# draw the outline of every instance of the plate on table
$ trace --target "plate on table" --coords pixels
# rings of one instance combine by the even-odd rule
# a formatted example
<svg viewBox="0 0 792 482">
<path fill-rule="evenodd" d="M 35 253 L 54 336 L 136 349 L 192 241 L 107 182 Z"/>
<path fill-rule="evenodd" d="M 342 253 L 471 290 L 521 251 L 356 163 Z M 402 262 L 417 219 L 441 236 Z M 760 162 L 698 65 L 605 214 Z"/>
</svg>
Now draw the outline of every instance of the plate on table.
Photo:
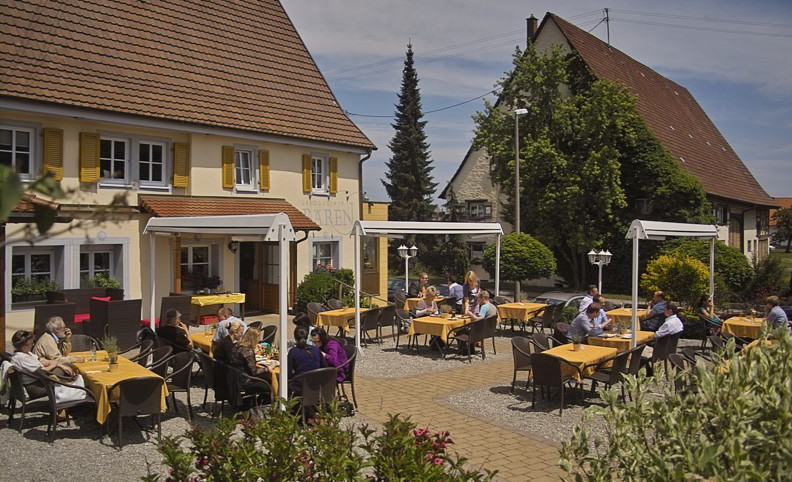
<svg viewBox="0 0 792 482">
<path fill-rule="evenodd" d="M 625 339 L 632 339 L 632 334 L 625 334 L 620 336 L 622 337 L 620 338 Z"/>
<path fill-rule="evenodd" d="M 459 318 L 455 317 L 449 317 L 451 318 L 447 318 L 451 321 L 455 321 Z"/>
</svg>

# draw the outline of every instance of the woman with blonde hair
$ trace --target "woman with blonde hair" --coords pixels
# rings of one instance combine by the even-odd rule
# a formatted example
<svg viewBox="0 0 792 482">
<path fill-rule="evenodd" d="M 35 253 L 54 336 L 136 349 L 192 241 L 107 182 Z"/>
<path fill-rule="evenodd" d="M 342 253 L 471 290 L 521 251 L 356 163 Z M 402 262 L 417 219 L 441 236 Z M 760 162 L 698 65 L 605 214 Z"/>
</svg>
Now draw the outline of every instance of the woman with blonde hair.
<svg viewBox="0 0 792 482">
<path fill-rule="evenodd" d="M 248 328 L 242 336 L 234 348 L 232 362 L 232 366 L 240 369 L 250 376 L 260 376 L 268 372 L 266 368 L 260 367 L 256 364 L 255 352 L 254 349 L 261 339 L 261 331 L 256 328 Z"/>
<path fill-rule="evenodd" d="M 463 288 L 463 296 L 464 300 L 463 305 L 463 311 L 466 315 L 471 313 L 476 314 L 478 310 L 478 294 L 480 290 L 479 281 L 474 271 L 471 270 L 466 273 Z"/>
<path fill-rule="evenodd" d="M 429 286 L 426 290 L 424 296 L 416 305 L 415 309 L 416 317 L 426 316 L 436 314 L 438 311 L 438 307 L 435 299 L 437 296 L 437 289 L 433 286 Z"/>
</svg>

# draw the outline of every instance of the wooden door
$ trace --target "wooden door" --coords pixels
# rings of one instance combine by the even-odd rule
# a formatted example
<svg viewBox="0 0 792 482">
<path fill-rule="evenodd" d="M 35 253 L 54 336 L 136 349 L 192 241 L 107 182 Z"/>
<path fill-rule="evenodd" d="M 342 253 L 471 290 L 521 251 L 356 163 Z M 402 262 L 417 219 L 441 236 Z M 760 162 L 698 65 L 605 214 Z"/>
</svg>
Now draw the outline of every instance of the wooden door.
<svg viewBox="0 0 792 482">
<path fill-rule="evenodd" d="M 729 246 L 744 252 L 743 242 L 743 238 L 742 221 L 740 217 L 732 215 L 729 222 Z"/>
<path fill-rule="evenodd" d="M 379 249 L 379 238 L 373 237 L 363 237 L 363 273 L 361 283 L 361 288 L 365 293 L 377 295 L 381 295 L 380 290 Z"/>
<path fill-rule="evenodd" d="M 277 243 L 258 243 L 261 247 L 261 256 L 262 262 L 261 266 L 262 272 L 262 311 L 273 313 L 278 313 L 279 309 L 279 249 Z M 288 280 L 283 281 L 288 283 Z"/>
</svg>

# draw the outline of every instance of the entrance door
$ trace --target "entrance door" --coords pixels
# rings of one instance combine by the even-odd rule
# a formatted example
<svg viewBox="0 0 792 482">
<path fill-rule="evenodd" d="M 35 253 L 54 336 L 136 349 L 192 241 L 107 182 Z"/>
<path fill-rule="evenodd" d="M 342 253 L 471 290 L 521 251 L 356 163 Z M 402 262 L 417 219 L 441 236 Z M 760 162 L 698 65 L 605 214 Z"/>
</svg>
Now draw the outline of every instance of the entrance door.
<svg viewBox="0 0 792 482">
<path fill-rule="evenodd" d="M 241 292 L 246 293 L 246 306 L 248 313 L 252 311 L 260 311 L 274 313 L 278 313 L 279 259 L 279 251 L 276 243 L 251 242 L 241 242 L 240 249 L 239 283 Z"/>
<path fill-rule="evenodd" d="M 263 299 L 262 304 L 262 311 L 273 313 L 278 313 L 279 309 L 279 286 L 280 282 L 279 275 L 279 248 L 277 243 L 258 243 L 261 245 L 262 261 L 262 295 Z"/>
<path fill-rule="evenodd" d="M 380 292 L 379 248 L 379 238 L 375 237 L 363 237 L 363 266 L 362 289 L 365 293 L 377 295 L 383 295 Z"/>
<path fill-rule="evenodd" d="M 742 222 L 741 217 L 732 215 L 729 222 L 729 246 L 739 250 L 739 251 L 744 252 L 743 243 L 743 235 Z"/>
</svg>

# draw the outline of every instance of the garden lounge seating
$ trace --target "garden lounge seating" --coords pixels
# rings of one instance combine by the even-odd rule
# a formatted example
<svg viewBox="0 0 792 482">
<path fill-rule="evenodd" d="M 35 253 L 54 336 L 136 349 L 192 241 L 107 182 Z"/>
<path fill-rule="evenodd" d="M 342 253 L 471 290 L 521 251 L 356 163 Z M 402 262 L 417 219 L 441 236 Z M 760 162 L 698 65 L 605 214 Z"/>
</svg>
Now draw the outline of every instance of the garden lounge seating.
<svg viewBox="0 0 792 482">
<path fill-rule="evenodd" d="M 90 299 L 90 319 L 84 322 L 84 334 L 100 340 L 105 335 L 117 337 L 120 349 L 124 350 L 138 343 L 137 333 L 140 328 L 140 320 L 142 300 L 127 300 L 109 301 Z"/>
<path fill-rule="evenodd" d="M 90 312 L 90 301 L 94 298 L 109 298 L 109 301 L 123 300 L 124 296 L 124 290 L 120 288 L 81 288 L 77 289 L 65 289 L 46 292 L 47 304 L 59 302 L 68 302 L 76 304 L 76 314 L 86 314 Z"/>
</svg>

